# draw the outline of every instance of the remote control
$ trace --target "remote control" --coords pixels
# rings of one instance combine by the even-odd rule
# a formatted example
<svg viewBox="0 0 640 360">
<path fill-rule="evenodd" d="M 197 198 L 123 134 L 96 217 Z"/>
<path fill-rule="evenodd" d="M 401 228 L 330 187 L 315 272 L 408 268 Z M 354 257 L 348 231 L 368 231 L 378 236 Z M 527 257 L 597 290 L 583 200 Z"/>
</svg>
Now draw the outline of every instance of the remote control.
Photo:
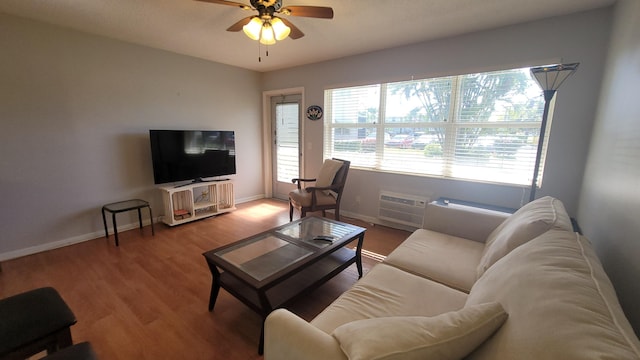
<svg viewBox="0 0 640 360">
<path fill-rule="evenodd" d="M 314 236 L 314 238 L 312 239 L 317 240 L 333 242 L 334 241 L 334 237 L 333 236 L 325 235 L 317 235 L 319 236 Z"/>
</svg>

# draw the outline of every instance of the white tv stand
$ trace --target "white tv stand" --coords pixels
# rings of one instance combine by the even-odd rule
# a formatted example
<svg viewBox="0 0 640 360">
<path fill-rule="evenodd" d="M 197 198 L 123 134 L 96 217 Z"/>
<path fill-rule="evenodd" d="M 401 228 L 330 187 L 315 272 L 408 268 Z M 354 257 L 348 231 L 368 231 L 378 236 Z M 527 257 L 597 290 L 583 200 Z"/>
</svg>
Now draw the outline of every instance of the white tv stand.
<svg viewBox="0 0 640 360">
<path fill-rule="evenodd" d="M 164 208 L 164 215 L 161 220 L 167 225 L 172 226 L 208 217 L 235 210 L 235 200 L 232 181 L 226 180 L 220 181 L 210 181 L 188 184 L 177 187 L 173 186 L 161 186 Z"/>
</svg>

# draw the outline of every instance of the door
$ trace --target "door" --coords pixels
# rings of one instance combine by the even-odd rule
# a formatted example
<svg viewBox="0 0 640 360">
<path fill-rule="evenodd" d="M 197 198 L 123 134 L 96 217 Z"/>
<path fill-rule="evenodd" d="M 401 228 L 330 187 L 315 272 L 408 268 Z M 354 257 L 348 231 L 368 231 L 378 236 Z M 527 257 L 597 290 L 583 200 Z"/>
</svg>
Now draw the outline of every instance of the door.
<svg viewBox="0 0 640 360">
<path fill-rule="evenodd" d="M 273 133 L 273 147 L 272 151 L 273 177 L 272 181 L 273 187 L 273 198 L 288 200 L 288 193 L 297 187 L 290 181 L 294 178 L 300 177 L 300 168 L 302 157 L 300 146 L 300 126 L 302 115 L 301 94 L 291 94 L 293 95 L 275 96 L 271 97 L 271 117 Z"/>
</svg>

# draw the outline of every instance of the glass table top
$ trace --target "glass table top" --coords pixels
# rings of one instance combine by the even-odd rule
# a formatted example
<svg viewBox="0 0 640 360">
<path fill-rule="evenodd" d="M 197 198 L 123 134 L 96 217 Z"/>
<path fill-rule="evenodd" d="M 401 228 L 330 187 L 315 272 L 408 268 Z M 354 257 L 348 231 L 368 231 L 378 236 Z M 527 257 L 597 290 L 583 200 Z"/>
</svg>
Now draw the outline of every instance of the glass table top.
<svg viewBox="0 0 640 360">
<path fill-rule="evenodd" d="M 118 202 L 107 204 L 103 206 L 104 209 L 113 212 L 118 212 L 136 209 L 139 208 L 149 206 L 149 203 L 146 201 L 138 199 L 132 199 L 134 200 L 129 200 Z"/>
<path fill-rule="evenodd" d="M 297 222 L 291 223 L 267 233 L 243 241 L 215 252 L 214 255 L 233 265 L 258 281 L 262 280 L 294 263 L 303 259 L 345 237 L 359 228 L 352 225 L 327 221 L 320 218 L 310 217 Z M 318 236 L 325 237 L 318 240 Z"/>
<path fill-rule="evenodd" d="M 326 221 L 320 218 L 310 217 L 301 222 L 291 224 L 275 231 L 277 234 L 310 244 L 316 247 L 325 247 L 331 245 L 332 241 L 337 240 L 345 236 L 354 230 L 354 226 L 347 224 L 337 223 Z"/>
<path fill-rule="evenodd" d="M 312 254 L 313 251 L 276 237 L 268 234 L 255 239 L 251 242 L 238 245 L 221 251 L 217 255 L 242 270 L 249 275 L 257 280 L 262 280 L 291 264 L 304 258 Z"/>
</svg>

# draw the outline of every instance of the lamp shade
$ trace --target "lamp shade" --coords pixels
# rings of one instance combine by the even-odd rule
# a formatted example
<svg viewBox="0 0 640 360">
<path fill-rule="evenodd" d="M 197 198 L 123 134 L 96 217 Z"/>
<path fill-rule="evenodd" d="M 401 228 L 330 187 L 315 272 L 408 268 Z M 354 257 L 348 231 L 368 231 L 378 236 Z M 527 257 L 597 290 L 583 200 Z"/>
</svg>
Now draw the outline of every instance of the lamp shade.
<svg viewBox="0 0 640 360">
<path fill-rule="evenodd" d="M 269 22 L 265 21 L 262 26 L 262 30 L 260 38 L 260 43 L 266 45 L 272 45 L 276 43 L 274 32 L 273 28 Z"/>
<path fill-rule="evenodd" d="M 260 39 L 260 35 L 262 28 L 263 22 L 259 17 L 255 16 L 247 24 L 243 26 L 243 30 L 246 35 L 253 40 L 258 40 Z"/>
<path fill-rule="evenodd" d="M 277 17 L 273 17 L 271 21 L 271 25 L 273 29 L 275 36 L 276 40 L 280 41 L 285 39 L 285 38 L 289 36 L 291 30 L 281 19 Z"/>
<path fill-rule="evenodd" d="M 543 66 L 531 68 L 531 73 L 537 81 L 543 90 L 557 90 L 564 81 L 577 70 L 579 63 L 571 63 L 569 64 L 559 64 Z"/>
</svg>

